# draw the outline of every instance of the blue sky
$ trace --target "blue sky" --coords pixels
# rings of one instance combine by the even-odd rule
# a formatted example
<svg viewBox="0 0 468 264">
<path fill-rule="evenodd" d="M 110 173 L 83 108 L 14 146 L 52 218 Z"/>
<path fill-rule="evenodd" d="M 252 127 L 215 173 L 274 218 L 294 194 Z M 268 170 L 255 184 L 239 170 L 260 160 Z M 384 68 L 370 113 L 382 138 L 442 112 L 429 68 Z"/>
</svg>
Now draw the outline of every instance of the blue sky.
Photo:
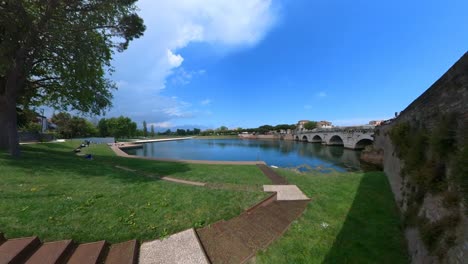
<svg viewBox="0 0 468 264">
<path fill-rule="evenodd" d="M 302 119 L 332 121 L 334 125 L 351 125 L 364 124 L 373 119 L 387 119 L 403 109 L 422 93 L 468 50 L 468 0 L 436 1 L 420 1 L 270 0 L 169 0 L 165 1 L 141 0 L 137 3 L 147 26 L 145 36 L 131 43 L 128 50 L 116 56 L 113 63 L 116 72 L 110 77 L 118 84 L 119 90 L 114 93 L 113 108 L 107 113 L 107 117 L 125 115 L 140 123 L 145 120 L 160 130 L 178 127 L 191 128 L 244 127 L 255 127 L 266 124 L 294 123 Z"/>
</svg>

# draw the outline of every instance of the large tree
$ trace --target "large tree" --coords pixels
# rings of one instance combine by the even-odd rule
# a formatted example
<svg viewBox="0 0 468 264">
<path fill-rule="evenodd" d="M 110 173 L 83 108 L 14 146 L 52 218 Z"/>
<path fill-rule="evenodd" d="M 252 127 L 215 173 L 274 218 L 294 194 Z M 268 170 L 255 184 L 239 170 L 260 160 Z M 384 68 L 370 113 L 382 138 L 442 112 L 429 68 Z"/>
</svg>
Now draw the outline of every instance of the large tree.
<svg viewBox="0 0 468 264">
<path fill-rule="evenodd" d="M 112 91 L 116 86 L 105 76 L 112 71 L 110 62 L 115 51 L 122 51 L 126 49 L 130 41 L 141 36 L 145 29 L 143 21 L 136 13 L 135 0 L 0 0 L 0 148 L 8 148 L 12 155 L 19 155 L 17 127 L 17 108 L 26 109 L 36 105 L 46 105 L 63 110 L 72 109 L 87 113 L 100 114 L 111 105 Z"/>
</svg>

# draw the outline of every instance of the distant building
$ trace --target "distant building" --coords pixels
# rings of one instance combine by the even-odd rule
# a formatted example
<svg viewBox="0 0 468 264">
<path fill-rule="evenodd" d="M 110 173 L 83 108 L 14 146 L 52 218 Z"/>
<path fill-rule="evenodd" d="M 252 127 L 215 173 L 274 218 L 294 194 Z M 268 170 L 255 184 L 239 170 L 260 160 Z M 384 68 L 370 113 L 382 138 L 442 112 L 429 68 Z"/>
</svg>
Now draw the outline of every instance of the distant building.
<svg viewBox="0 0 468 264">
<path fill-rule="evenodd" d="M 36 113 L 35 122 L 36 123 L 41 126 L 41 133 L 45 133 L 48 130 L 55 130 L 57 127 L 57 125 L 53 123 L 52 122 L 51 120 L 44 116 Z"/>
<path fill-rule="evenodd" d="M 373 120 L 369 122 L 369 125 L 374 126 L 378 126 L 383 125 L 381 124 L 385 121 L 383 120 Z"/>
<path fill-rule="evenodd" d="M 326 121 L 319 121 L 321 122 L 317 122 L 317 127 L 320 128 L 332 128 L 333 126 L 332 127 L 332 122 Z"/>
<path fill-rule="evenodd" d="M 298 121 L 296 128 L 296 131 L 303 131 L 304 129 L 304 125 L 309 122 L 311 121 L 308 120 L 302 120 Z"/>
</svg>

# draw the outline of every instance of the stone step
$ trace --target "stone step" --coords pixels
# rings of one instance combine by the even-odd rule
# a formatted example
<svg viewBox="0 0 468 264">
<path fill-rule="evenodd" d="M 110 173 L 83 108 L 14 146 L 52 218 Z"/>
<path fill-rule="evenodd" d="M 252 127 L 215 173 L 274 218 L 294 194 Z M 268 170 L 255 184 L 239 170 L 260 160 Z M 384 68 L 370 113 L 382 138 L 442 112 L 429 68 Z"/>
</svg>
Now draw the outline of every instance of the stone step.
<svg viewBox="0 0 468 264">
<path fill-rule="evenodd" d="M 70 258 L 67 263 L 70 264 L 92 264 L 101 263 L 103 259 L 106 246 L 106 241 L 99 241 L 98 242 L 88 243 L 79 245 L 72 254 Z"/>
<path fill-rule="evenodd" d="M 0 247 L 0 263 L 20 263 L 27 259 L 40 245 L 40 240 L 36 237 L 26 237 L 28 238 L 10 239 L 4 242 Z"/>
<path fill-rule="evenodd" d="M 190 264 L 210 264 L 205 254 L 205 252 L 194 229 L 188 229 L 165 238 L 146 242 L 141 245 L 139 253 L 139 264 L 151 264 L 158 263 L 175 264 L 179 263 Z"/>
<path fill-rule="evenodd" d="M 26 262 L 26 264 L 47 264 L 64 263 L 69 256 L 73 249 L 73 240 L 64 240 L 60 241 L 44 243 Z"/>
<path fill-rule="evenodd" d="M 131 240 L 129 241 L 112 245 L 106 258 L 105 264 L 136 264 L 138 261 L 138 251 L 139 245 L 137 240 Z"/>
</svg>

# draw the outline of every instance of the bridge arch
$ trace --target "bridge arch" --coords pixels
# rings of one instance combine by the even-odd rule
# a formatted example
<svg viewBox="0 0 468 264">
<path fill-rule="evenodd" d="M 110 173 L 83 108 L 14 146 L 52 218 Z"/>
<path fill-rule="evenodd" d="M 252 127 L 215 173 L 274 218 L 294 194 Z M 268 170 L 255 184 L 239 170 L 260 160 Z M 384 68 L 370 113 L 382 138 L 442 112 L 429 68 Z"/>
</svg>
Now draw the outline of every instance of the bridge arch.
<svg viewBox="0 0 468 264">
<path fill-rule="evenodd" d="M 295 139 L 295 141 L 299 141 L 299 136 L 296 136 Z"/>
<path fill-rule="evenodd" d="M 322 143 L 323 141 L 322 137 L 318 136 L 320 135 L 315 135 L 312 139 L 312 141 L 310 142 L 315 143 Z"/>
<path fill-rule="evenodd" d="M 342 138 L 338 135 L 336 135 L 332 136 L 329 140 L 328 145 L 339 145 L 343 146 L 344 144 L 344 142 Z"/>
<path fill-rule="evenodd" d="M 368 138 L 364 138 L 356 142 L 355 147 L 354 145 L 354 149 L 364 149 L 366 146 L 371 145 L 373 144 L 373 140 Z"/>
<path fill-rule="evenodd" d="M 305 134 L 302 138 L 303 143 L 304 142 L 308 142 L 309 141 L 307 136 Z"/>
</svg>

